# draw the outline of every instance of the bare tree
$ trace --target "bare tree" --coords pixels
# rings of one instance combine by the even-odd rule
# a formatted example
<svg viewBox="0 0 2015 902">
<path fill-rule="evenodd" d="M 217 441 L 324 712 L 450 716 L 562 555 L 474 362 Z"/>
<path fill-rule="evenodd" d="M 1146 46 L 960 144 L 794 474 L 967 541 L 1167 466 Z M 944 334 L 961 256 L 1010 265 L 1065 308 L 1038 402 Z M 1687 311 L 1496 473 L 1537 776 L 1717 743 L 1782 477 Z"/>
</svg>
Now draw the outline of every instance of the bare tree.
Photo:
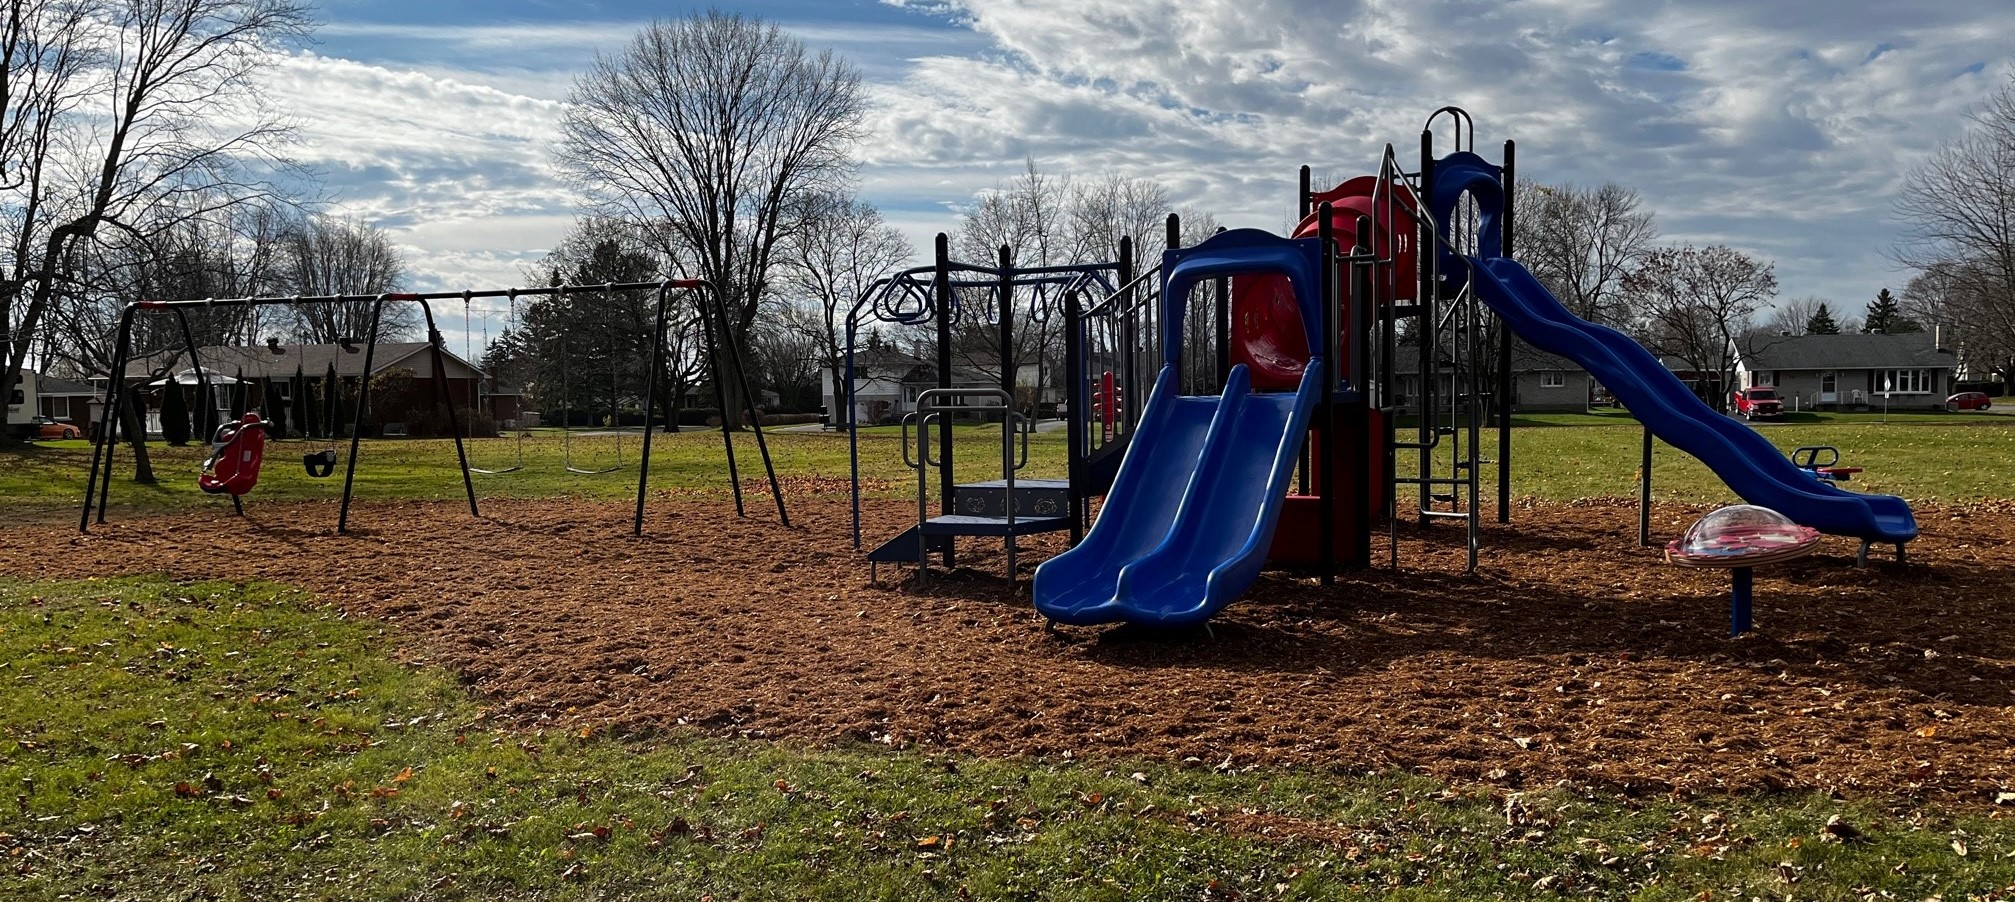
<svg viewBox="0 0 2015 902">
<path fill-rule="evenodd" d="M 193 216 L 173 206 L 161 205 L 143 214 L 136 228 L 108 233 L 66 263 L 60 291 L 46 319 L 60 340 L 50 343 L 46 356 L 79 377 L 107 373 L 113 356 L 117 322 L 126 302 L 145 299 L 241 296 L 270 293 L 280 286 L 276 262 L 283 235 L 285 215 L 266 204 L 244 203 Z M 254 341 L 261 326 L 253 307 L 196 308 L 185 312 L 198 347 Z M 131 349 L 140 356 L 183 345 L 185 340 L 175 319 L 142 316 L 134 321 Z"/>
<path fill-rule="evenodd" d="M 561 128 L 559 163 L 578 188 L 605 212 L 661 228 L 664 249 L 694 274 L 715 284 L 729 312 L 722 339 L 746 351 L 749 333 L 768 291 L 779 245 L 797 226 L 787 221 L 799 193 L 836 189 L 850 168 L 850 151 L 860 136 L 864 101 L 858 72 L 829 51 L 811 54 L 801 41 L 758 19 L 709 10 L 683 19 L 654 21 L 614 56 L 600 56 L 575 82 Z M 724 378 L 724 407 L 739 406 L 738 381 Z"/>
<path fill-rule="evenodd" d="M 1174 206 L 1166 187 L 1151 179 L 1125 177 L 1116 173 L 1108 173 L 1078 184 L 1073 192 L 1069 212 L 1074 258 L 1086 261 L 1115 261 L 1119 259 L 1121 238 L 1131 238 L 1134 243 L 1137 271 L 1149 268 L 1138 261 L 1158 259 L 1165 219 Z M 1205 213 L 1184 217 L 1185 228 L 1193 233 L 1202 227 L 1201 238 L 1217 232 L 1216 220 Z"/>
<path fill-rule="evenodd" d="M 1897 258 L 1920 272 L 1920 280 L 1904 292 L 1914 306 L 1929 303 L 1938 306 L 1942 315 L 1932 320 L 1957 330 L 1970 358 L 1980 361 L 2015 386 L 2015 76 L 2011 78 L 1971 115 L 1969 127 L 1911 173 L 1896 202 L 1896 213 L 1909 226 L 1906 237 L 1896 250 Z"/>
<path fill-rule="evenodd" d="M 1003 247 L 1016 267 L 1042 267 L 1072 262 L 1071 207 L 1074 187 L 1068 178 L 1045 174 L 1031 157 L 1019 176 L 979 196 L 974 205 L 963 212 L 951 235 L 954 256 L 964 261 L 990 266 L 997 264 Z M 1040 402 L 1048 373 L 1045 358 L 1063 326 L 1062 316 L 1042 308 L 1053 303 L 1054 293 L 1044 289 L 1023 288 L 1016 293 L 1015 328 L 1009 355 L 1002 359 L 996 330 L 997 317 L 989 311 L 1000 302 L 988 290 L 964 291 L 959 307 L 963 315 L 955 325 L 954 359 L 975 371 L 1007 380 L 1018 387 L 1021 368 L 1033 365 L 1036 371 L 1033 395 L 1016 403 L 1032 406 Z"/>
<path fill-rule="evenodd" d="M 1821 307 L 1827 307 L 1830 318 L 1833 312 L 1828 301 L 1815 296 L 1802 296 L 1783 301 L 1773 308 L 1759 325 L 1759 331 L 1774 336 L 1796 336 L 1805 334 Z"/>
<path fill-rule="evenodd" d="M 1610 182 L 1590 189 L 1574 185 L 1551 186 L 1527 182 L 1518 186 L 1515 247 L 1537 278 L 1576 315 L 1591 322 L 1619 324 L 1627 313 L 1617 291 L 1646 253 L 1657 234 L 1651 212 L 1641 209 L 1641 199 L 1635 191 Z"/>
<path fill-rule="evenodd" d="M 1775 267 L 1721 244 L 1700 248 L 1687 245 L 1676 248 L 1660 248 L 1645 254 L 1641 266 L 1625 281 L 1623 289 L 1632 299 L 1642 341 L 1654 352 L 1679 359 L 1695 372 L 1714 375 L 1720 386 L 1730 385 L 1736 361 L 1738 339 L 1749 333 L 1753 317 L 1776 293 Z M 1716 390 L 1711 401 L 1719 408 L 1726 405 L 1726 395 Z"/>
<path fill-rule="evenodd" d="M 816 310 L 803 306 L 786 308 L 780 315 L 759 319 L 751 337 L 751 366 L 759 382 L 777 393 L 779 407 L 786 412 L 798 412 L 808 406 L 816 406 L 819 393 L 820 376 L 827 359 L 822 352 L 821 334 L 823 330 Z"/>
<path fill-rule="evenodd" d="M 1208 393 L 1219 389 L 1216 367 L 1219 352 L 1214 313 L 1217 305 L 1231 303 L 1230 296 L 1220 297 L 1220 280 L 1214 279 L 1194 286 L 1185 302 L 1184 323 L 1184 373 L 1190 381 L 1183 386 L 1185 392 Z M 1185 210 L 1181 212 L 1179 240 L 1183 246 L 1196 246 L 1224 229 L 1215 216 L 1206 212 Z M 1224 283 L 1225 295 L 1231 294 L 1229 283 Z M 1151 248 L 1160 246 L 1163 242 L 1155 241 L 1148 244 Z M 1149 260 L 1156 259 L 1158 255 L 1150 253 Z"/>
<path fill-rule="evenodd" d="M 406 264 L 384 230 L 351 218 L 311 215 L 296 223 L 285 238 L 282 268 L 288 292 L 303 295 L 376 295 L 398 291 L 403 286 Z M 360 301 L 329 304 L 306 304 L 290 307 L 293 331 L 302 342 L 335 343 L 345 339 L 360 339 L 368 333 L 373 302 Z M 419 326 L 419 313 L 408 304 L 387 304 L 380 315 L 379 333 L 382 340 L 395 340 L 413 333 Z"/>
<path fill-rule="evenodd" d="M 840 409 L 848 396 L 843 376 L 846 318 L 874 281 L 897 271 L 910 261 L 915 251 L 901 231 L 886 223 L 874 206 L 844 195 L 822 194 L 808 197 L 809 210 L 801 217 L 800 224 L 784 245 L 784 280 L 791 310 L 786 321 L 810 335 L 829 378 L 835 408 L 827 412 L 835 423 L 841 422 Z"/>
<path fill-rule="evenodd" d="M 2015 306 L 2007 303 L 2008 292 L 2002 289 L 1990 262 L 1957 260 L 1926 267 L 1908 282 L 1901 302 L 1906 315 L 1936 331 L 1943 347 L 1955 348 L 1970 379 L 1983 374 L 1999 377 L 2010 388 L 2015 390 Z"/>
<path fill-rule="evenodd" d="M 9 50 L 0 129 L 0 180 L 5 186 L 5 261 L 0 270 L 0 333 L 9 340 L 0 385 L 20 373 L 41 320 L 64 293 L 71 266 L 106 231 L 136 231 L 146 210 L 167 205 L 196 215 L 272 191 L 256 174 L 264 166 L 283 162 L 272 153 L 287 132 L 261 106 L 254 78 L 274 46 L 306 34 L 310 8 L 297 0 L 75 0 L 71 2 L 11 1 L 6 10 L 0 40 Z M 138 478 L 151 480 L 140 429 L 133 427 Z"/>
<path fill-rule="evenodd" d="M 1156 182 L 1109 173 L 1085 181 L 1045 174 L 1031 158 L 1021 175 L 984 194 L 963 215 L 953 237 L 958 256 L 969 261 L 992 263 L 1001 247 L 1007 248 L 1016 267 L 1035 267 L 1106 263 L 1118 260 L 1120 239 L 1160 234 L 1161 223 L 1170 206 L 1166 189 Z M 1065 323 L 1061 292 L 1054 286 L 1023 289 L 1017 293 L 1016 330 L 1012 359 L 995 364 L 998 342 L 978 338 L 991 335 L 991 322 L 967 322 L 970 334 L 958 347 L 969 352 L 976 370 L 1001 372 L 1001 367 L 1035 367 L 1030 403 L 1039 402 L 1060 370 Z M 971 311 L 995 300 L 975 297 L 966 306 Z"/>
</svg>

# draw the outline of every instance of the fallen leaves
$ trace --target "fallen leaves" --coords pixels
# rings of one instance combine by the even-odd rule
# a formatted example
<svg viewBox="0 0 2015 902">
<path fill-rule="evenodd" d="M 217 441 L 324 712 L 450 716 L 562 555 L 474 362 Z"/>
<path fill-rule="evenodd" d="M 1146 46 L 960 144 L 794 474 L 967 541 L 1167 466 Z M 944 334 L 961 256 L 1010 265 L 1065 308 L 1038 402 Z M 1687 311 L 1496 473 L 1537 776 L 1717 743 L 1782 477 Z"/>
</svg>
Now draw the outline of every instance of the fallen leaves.
<svg viewBox="0 0 2015 902">
<path fill-rule="evenodd" d="M 1820 837 L 1823 842 L 1851 843 L 1861 841 L 1865 838 L 1863 833 L 1857 828 L 1843 820 L 1840 815 L 1835 814 L 1829 817 L 1826 823 L 1822 828 Z"/>
</svg>

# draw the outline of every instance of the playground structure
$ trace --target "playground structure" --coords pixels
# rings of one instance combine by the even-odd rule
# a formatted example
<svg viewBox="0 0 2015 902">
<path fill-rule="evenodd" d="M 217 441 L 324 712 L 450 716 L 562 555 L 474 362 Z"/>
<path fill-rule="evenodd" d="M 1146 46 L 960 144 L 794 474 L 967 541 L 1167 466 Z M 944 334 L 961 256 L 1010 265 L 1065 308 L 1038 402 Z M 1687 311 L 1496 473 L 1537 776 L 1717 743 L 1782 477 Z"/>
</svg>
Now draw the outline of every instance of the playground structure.
<svg viewBox="0 0 2015 902">
<path fill-rule="evenodd" d="M 706 338 L 708 364 L 718 384 L 730 372 L 742 380 L 746 371 L 732 343 L 724 355 L 714 340 L 714 323 L 726 321 L 718 294 L 704 280 L 671 280 L 582 286 L 557 286 L 456 292 L 135 301 L 121 310 L 111 372 L 123 374 L 132 355 L 134 322 L 140 313 L 167 312 L 175 317 L 204 398 L 211 394 L 186 311 L 191 308 L 369 302 L 372 306 L 349 442 L 336 532 L 347 533 L 360 446 L 370 408 L 372 362 L 379 343 L 381 314 L 386 303 L 418 303 L 426 325 L 436 401 L 445 409 L 471 517 L 481 518 L 472 473 L 485 472 L 470 466 L 461 426 L 445 382 L 444 345 L 430 301 L 461 299 L 465 305 L 475 298 L 559 295 L 586 290 L 609 292 L 646 291 L 655 292 L 655 327 L 650 372 L 643 405 L 647 412 L 639 456 L 632 533 L 642 535 L 654 424 L 649 415 L 659 392 L 669 306 L 675 296 L 695 298 Z M 238 514 L 243 514 L 241 497 L 255 485 L 265 437 L 256 412 L 220 429 L 216 449 L 198 483 L 205 493 L 229 495 Z M 87 533 L 93 521 L 104 524 L 118 443 L 109 439 L 94 443 L 78 529 Z M 755 405 L 744 381 L 742 392 L 780 522 L 788 526 L 789 518 Z M 731 426 L 724 416 L 721 429 L 737 516 L 746 516 Z M 114 391 L 102 412 L 98 435 L 111 437 L 134 388 Z M 336 459 L 335 448 L 304 454 L 304 466 L 312 477 L 330 475 Z M 336 422 L 336 400 L 332 394 L 324 399 L 328 423 Z"/>
<path fill-rule="evenodd" d="M 1138 370 L 1139 305 L 1116 303 L 1125 296 L 1114 287 L 1132 283 L 1132 239 L 1121 239 L 1118 261 L 1067 266 L 1017 268 L 1005 246 L 993 267 L 952 261 L 947 235 L 937 237 L 933 265 L 905 270 L 872 283 L 850 310 L 846 322 L 845 385 L 855 386 L 861 327 L 877 322 L 932 331 L 936 386 L 922 392 L 901 422 L 904 461 L 917 475 L 918 516 L 916 525 L 869 551 L 871 574 L 880 563 L 910 562 L 924 568 L 935 552 L 947 567 L 955 565 L 958 536 L 1002 538 L 1012 574 L 1017 537 L 1068 530 L 1076 541 L 1089 523 L 1089 501 L 1110 484 L 1135 426 L 1112 400 L 1133 388 Z M 1060 312 L 1064 316 L 1068 475 L 1066 479 L 1018 479 L 1016 474 L 1026 463 L 1027 436 L 1041 403 L 1017 409 L 1017 374 L 1026 349 L 1017 344 L 1016 294 L 1031 291 L 1039 326 Z M 1003 450 L 997 478 L 960 483 L 951 428 L 953 418 L 962 415 L 1001 421 Z M 982 383 L 955 384 L 954 369 L 965 355 L 954 349 L 954 328 L 982 320 L 993 332 L 990 352 L 998 375 Z M 861 548 L 859 402 L 848 396 L 844 420 L 850 438 L 852 545 Z M 1093 392 L 1087 372 L 1094 359 L 1106 368 L 1098 395 L 1107 400 L 1096 431 L 1088 428 Z M 941 508 L 932 515 L 928 500 L 934 471 Z"/>
<path fill-rule="evenodd" d="M 1859 538 L 1863 560 L 1873 543 L 1895 544 L 1899 561 L 1917 529 L 1908 505 L 1894 496 L 1853 494 L 1835 486 L 1853 470 L 1795 463 L 1752 430 L 1710 408 L 1633 339 L 1575 317 L 1512 257 L 1515 143 L 1506 141 L 1502 166 L 1475 153 L 1475 124 L 1463 110 L 1446 107 L 1430 116 L 1421 136 L 1419 169 L 1404 172 L 1389 145 L 1377 173 L 1317 193 L 1302 168 L 1301 220 L 1288 238 L 1250 229 L 1222 232 L 1188 248 L 1171 239 L 1159 266 L 1134 276 L 1130 258 L 1113 267 L 1121 284 L 1099 300 L 1087 280 L 1065 298 L 1070 478 L 1043 488 L 1068 498 L 1070 516 L 1017 518 L 1013 505 L 980 521 L 957 513 L 958 496 L 995 488 L 951 479 L 949 437 L 940 429 L 938 455 L 906 456 L 912 467 L 941 469 L 940 516 L 929 516 L 927 480 L 918 479 L 918 527 L 869 554 L 871 563 L 906 560 L 925 565 L 934 550 L 952 565 L 954 535 L 1004 536 L 1014 578 L 1013 536 L 1069 527 L 1074 547 L 1038 567 L 1032 593 L 1035 607 L 1053 623 L 1199 625 L 1241 594 L 1265 566 L 1315 567 L 1327 584 L 1337 568 L 1370 566 L 1372 535 L 1383 522 L 1396 566 L 1399 492 L 1416 491 L 1419 523 L 1463 522 L 1469 570 L 1476 566 L 1484 424 L 1496 415 L 1499 522 L 1508 522 L 1510 489 L 1509 386 L 1512 335 L 1583 366 L 1654 435 L 1703 461 L 1740 497 L 1819 532 Z M 922 442 L 943 417 L 936 400 L 965 397 L 948 382 L 948 324 L 958 316 L 940 303 L 967 273 L 994 280 L 1003 349 L 1010 347 L 1005 286 L 1015 273 L 949 263 L 941 237 L 933 290 L 915 288 L 918 269 L 883 282 L 858 305 L 891 322 L 939 324 L 939 392 L 911 414 Z M 1117 349 L 1087 342 L 1082 321 L 1111 316 L 1124 328 Z M 1406 396 L 1396 364 L 1402 349 L 1417 356 L 1417 386 Z M 1003 428 L 1002 478 L 1011 497 L 1018 458 Z M 1455 149 L 1437 158 L 1434 125 L 1445 117 L 1454 125 Z M 1098 362 L 1104 353 L 1128 360 L 1110 393 Z M 1497 323 L 1494 381 L 1482 371 L 1489 356 L 1486 313 Z M 1418 472 L 1398 474 L 1396 451 L 1418 451 Z M 1102 495 L 1099 520 L 1084 531 L 1081 515 Z M 1114 419 L 1124 424 L 1113 441 L 1092 449 Z M 1012 397 L 1006 367 L 995 398 Z M 1229 282 L 1197 305 L 1196 290 Z"/>
</svg>

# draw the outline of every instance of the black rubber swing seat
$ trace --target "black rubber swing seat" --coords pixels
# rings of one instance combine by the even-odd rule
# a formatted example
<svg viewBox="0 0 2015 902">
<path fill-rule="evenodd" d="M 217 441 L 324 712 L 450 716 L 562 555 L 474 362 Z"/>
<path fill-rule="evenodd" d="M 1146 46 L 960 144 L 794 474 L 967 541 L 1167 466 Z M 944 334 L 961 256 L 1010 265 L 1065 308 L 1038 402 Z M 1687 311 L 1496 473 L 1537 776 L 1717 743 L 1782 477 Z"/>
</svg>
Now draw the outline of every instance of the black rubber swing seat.
<svg viewBox="0 0 2015 902">
<path fill-rule="evenodd" d="M 334 471 L 337 461 L 337 452 L 331 449 L 303 454 L 303 466 L 308 476 L 316 478 L 322 478 L 330 476 Z"/>
</svg>

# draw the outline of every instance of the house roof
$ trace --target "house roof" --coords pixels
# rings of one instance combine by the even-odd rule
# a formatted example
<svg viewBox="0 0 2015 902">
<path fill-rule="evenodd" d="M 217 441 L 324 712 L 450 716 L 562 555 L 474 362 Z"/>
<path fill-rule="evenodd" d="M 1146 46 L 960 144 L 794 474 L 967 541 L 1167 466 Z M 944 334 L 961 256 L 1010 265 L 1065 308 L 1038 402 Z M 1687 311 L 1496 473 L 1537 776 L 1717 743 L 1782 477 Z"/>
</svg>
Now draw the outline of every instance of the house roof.
<svg viewBox="0 0 2015 902">
<path fill-rule="evenodd" d="M 1951 350 L 1936 349 L 1932 333 L 1921 332 L 1897 334 L 1862 334 L 1762 336 L 1751 339 L 1749 350 L 1742 355 L 1744 365 L 1751 370 L 1820 370 L 1918 368 L 1950 368 L 1956 365 L 1956 356 Z"/>
<path fill-rule="evenodd" d="M 363 375 L 365 346 L 359 342 L 354 353 L 337 344 L 284 344 L 277 346 L 285 352 L 276 355 L 265 345 L 243 347 L 223 346 L 200 348 L 197 354 L 205 370 L 236 374 L 241 368 L 247 379 L 291 378 L 298 369 L 311 377 L 323 375 L 333 362 L 339 376 L 350 377 Z M 424 342 L 380 342 L 371 363 L 378 373 L 403 365 L 430 346 Z M 130 361 L 125 371 L 128 379 L 150 378 L 154 370 L 171 365 L 178 370 L 189 367 L 186 354 L 177 349 L 160 352 Z M 480 375 L 480 369 L 444 348 L 443 352 L 452 379 L 457 366 Z"/>
<path fill-rule="evenodd" d="M 43 375 L 36 377 L 36 391 L 39 396 L 99 396 L 99 390 L 92 385 L 53 376 Z"/>
<path fill-rule="evenodd" d="M 854 348 L 854 365 L 857 371 L 872 370 L 906 372 L 916 367 L 932 365 L 930 361 L 920 356 L 905 352 L 892 345 L 882 345 L 875 347 L 858 346 Z"/>
</svg>

